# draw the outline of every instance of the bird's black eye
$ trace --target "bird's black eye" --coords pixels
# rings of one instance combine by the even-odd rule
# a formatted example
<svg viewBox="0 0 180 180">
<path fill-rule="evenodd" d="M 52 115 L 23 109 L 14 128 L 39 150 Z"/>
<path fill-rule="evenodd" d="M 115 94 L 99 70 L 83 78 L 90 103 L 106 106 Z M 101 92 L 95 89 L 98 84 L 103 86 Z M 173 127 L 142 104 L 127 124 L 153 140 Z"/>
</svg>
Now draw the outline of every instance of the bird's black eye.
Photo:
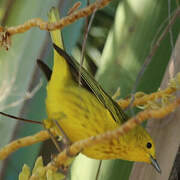
<svg viewBox="0 0 180 180">
<path fill-rule="evenodd" d="M 152 145 L 149 141 L 146 146 L 147 146 L 148 150 L 149 149 L 153 146 Z"/>
</svg>

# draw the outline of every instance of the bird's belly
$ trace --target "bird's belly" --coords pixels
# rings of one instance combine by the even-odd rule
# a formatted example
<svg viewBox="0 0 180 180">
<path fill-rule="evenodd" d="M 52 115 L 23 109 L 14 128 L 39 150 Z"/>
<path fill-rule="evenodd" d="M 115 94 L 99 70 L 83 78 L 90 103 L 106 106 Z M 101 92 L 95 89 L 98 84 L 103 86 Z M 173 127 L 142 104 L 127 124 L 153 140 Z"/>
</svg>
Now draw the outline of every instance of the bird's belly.
<svg viewBox="0 0 180 180">
<path fill-rule="evenodd" d="M 104 107 L 96 98 L 96 97 L 87 91 L 81 88 L 71 88 L 67 89 L 63 89 L 59 94 L 57 98 L 57 96 L 53 97 L 47 97 L 46 102 L 47 107 L 48 119 L 55 120 L 57 120 L 63 130 L 72 142 L 74 142 L 83 139 L 105 132 L 105 131 L 114 129 L 118 126 L 110 114 Z"/>
</svg>

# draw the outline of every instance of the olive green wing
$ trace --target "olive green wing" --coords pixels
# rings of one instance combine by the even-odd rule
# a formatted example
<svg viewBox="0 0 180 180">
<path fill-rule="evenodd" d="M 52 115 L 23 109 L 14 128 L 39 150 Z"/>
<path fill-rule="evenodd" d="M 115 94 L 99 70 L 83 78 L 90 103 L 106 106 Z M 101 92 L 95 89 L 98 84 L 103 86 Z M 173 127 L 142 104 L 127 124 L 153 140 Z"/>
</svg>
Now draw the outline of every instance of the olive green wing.
<svg viewBox="0 0 180 180">
<path fill-rule="evenodd" d="M 82 67 L 81 68 L 81 76 L 82 80 L 81 82 L 83 87 L 84 87 L 93 93 L 97 98 L 109 111 L 116 122 L 120 124 L 124 123 L 128 118 L 127 116 L 117 103 L 106 93 L 95 79 Z M 78 81 L 78 79 L 80 67 L 79 63 L 71 57 L 62 49 L 57 46 L 58 45 L 53 44 L 55 50 L 63 57 L 64 57 L 69 65 L 71 72 L 77 83 Z"/>
</svg>

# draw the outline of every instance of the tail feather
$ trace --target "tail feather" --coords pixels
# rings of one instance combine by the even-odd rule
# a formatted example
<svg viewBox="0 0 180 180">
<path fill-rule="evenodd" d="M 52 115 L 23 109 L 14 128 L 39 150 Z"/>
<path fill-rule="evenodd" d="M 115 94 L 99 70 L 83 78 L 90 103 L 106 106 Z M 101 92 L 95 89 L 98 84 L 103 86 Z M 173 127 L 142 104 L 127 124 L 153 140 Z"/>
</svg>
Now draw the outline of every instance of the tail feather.
<svg viewBox="0 0 180 180">
<path fill-rule="evenodd" d="M 64 46 L 62 38 L 61 31 L 59 30 L 55 30 L 50 32 L 51 38 L 53 42 L 53 43 L 57 44 L 60 48 L 64 49 Z M 58 14 L 58 9 L 54 7 L 52 7 L 48 15 L 49 21 L 52 22 L 56 22 L 60 20 L 59 13 Z"/>
<path fill-rule="evenodd" d="M 51 78 L 48 84 L 47 90 L 50 91 L 47 93 L 51 94 L 56 93 L 68 83 L 71 83 L 72 81 L 72 76 L 68 65 L 66 61 L 63 56 L 59 55 L 54 49 L 54 64 L 53 66 Z M 64 49 L 63 40 L 62 41 L 61 31 L 59 30 L 55 30 L 50 32 L 51 36 L 52 42 L 57 44 L 57 45 L 63 49 Z M 50 22 L 54 22 L 59 21 L 60 17 L 59 19 L 58 11 L 57 9 L 53 7 L 50 11 L 48 15 L 49 19 Z"/>
<path fill-rule="evenodd" d="M 37 63 L 40 69 L 41 69 L 45 76 L 48 81 L 51 79 L 52 71 L 42 60 L 38 59 L 37 58 Z"/>
</svg>

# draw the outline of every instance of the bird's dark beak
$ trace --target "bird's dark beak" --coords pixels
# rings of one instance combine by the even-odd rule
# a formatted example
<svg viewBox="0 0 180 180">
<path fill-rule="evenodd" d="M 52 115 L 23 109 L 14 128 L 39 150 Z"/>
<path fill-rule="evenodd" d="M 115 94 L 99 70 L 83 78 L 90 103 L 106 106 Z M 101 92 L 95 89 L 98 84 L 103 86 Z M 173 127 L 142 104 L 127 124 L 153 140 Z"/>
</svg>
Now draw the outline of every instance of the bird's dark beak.
<svg viewBox="0 0 180 180">
<path fill-rule="evenodd" d="M 161 170 L 159 165 L 156 159 L 154 159 L 151 155 L 150 157 L 151 161 L 151 165 L 157 170 L 157 172 L 161 173 Z"/>
</svg>

